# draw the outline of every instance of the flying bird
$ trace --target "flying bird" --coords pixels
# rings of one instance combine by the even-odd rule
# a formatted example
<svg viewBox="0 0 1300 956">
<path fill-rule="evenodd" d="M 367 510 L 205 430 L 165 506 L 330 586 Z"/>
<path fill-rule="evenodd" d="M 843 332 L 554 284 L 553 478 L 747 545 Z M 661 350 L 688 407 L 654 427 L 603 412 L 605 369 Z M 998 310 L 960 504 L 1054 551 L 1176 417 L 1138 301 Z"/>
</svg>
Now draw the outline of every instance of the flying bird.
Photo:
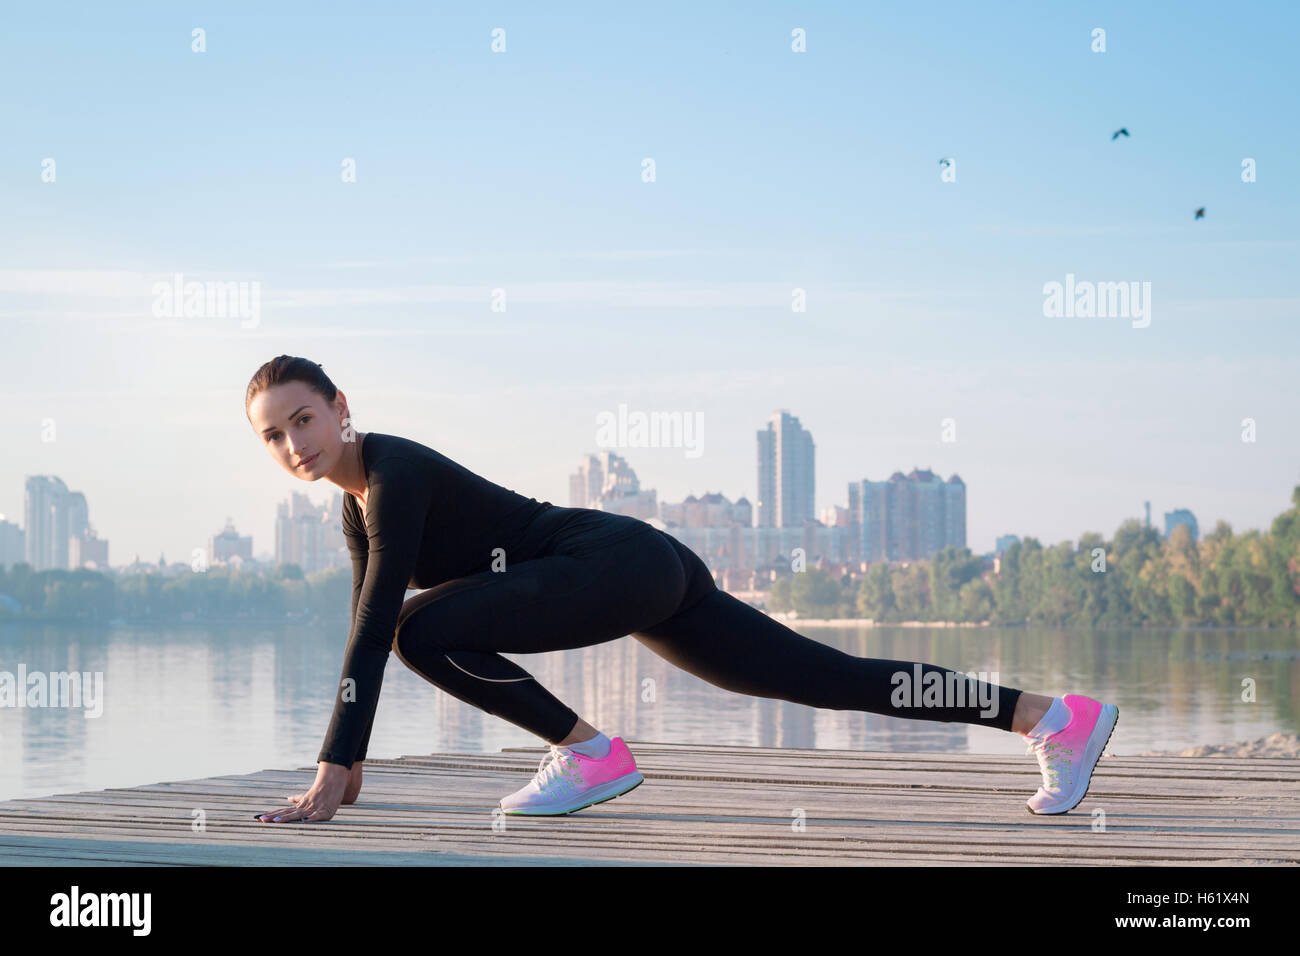
<svg viewBox="0 0 1300 956">
<path fill-rule="evenodd" d="M 1131 136 L 1126 128 L 1121 128 L 1112 134 L 1112 141 L 1116 140 L 1121 134 L 1126 137 Z"/>
<path fill-rule="evenodd" d="M 1205 207 L 1201 207 L 1196 210 L 1195 215 L 1195 220 L 1203 219 L 1205 214 Z"/>
<path fill-rule="evenodd" d="M 953 162 L 952 158 L 943 158 L 938 161 L 940 165 L 949 166 Z"/>
</svg>

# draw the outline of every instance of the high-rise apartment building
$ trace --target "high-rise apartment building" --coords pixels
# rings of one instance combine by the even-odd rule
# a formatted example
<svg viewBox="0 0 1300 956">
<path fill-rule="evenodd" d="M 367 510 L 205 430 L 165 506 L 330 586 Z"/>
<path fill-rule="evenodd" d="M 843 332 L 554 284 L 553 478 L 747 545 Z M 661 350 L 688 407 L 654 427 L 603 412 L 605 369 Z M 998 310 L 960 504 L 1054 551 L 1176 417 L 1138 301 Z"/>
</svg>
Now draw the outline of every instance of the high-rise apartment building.
<svg viewBox="0 0 1300 956">
<path fill-rule="evenodd" d="M 848 490 L 849 508 L 858 560 L 871 561 L 896 561 L 925 559 L 949 546 L 965 547 L 966 543 L 966 488 L 960 477 L 954 474 L 945 482 L 928 469 L 914 469 L 908 476 L 896 471 L 887 481 L 863 480 L 851 483 Z"/>
<path fill-rule="evenodd" d="M 780 409 L 757 434 L 757 478 L 758 492 L 755 507 L 756 527 L 801 527 L 806 520 L 815 520 L 814 505 L 815 477 L 815 446 L 810 432 L 802 427 L 798 418 Z"/>
<path fill-rule="evenodd" d="M 25 514 L 24 559 L 35 570 L 73 570 L 87 564 L 101 569 L 107 559 L 107 542 L 97 538 L 90 527 L 87 502 L 83 493 L 70 491 L 62 480 L 55 476 L 37 475 L 26 478 L 24 508 Z"/>
</svg>

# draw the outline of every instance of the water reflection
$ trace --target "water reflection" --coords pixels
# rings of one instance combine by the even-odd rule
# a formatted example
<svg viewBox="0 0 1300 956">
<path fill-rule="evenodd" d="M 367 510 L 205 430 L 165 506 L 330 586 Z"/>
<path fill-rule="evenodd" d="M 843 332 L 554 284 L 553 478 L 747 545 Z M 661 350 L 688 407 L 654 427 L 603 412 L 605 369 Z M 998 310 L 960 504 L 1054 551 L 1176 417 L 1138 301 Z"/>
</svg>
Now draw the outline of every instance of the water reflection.
<svg viewBox="0 0 1300 956">
<path fill-rule="evenodd" d="M 264 768 L 313 766 L 327 725 L 347 632 L 343 626 L 263 628 L 87 629 L 9 625 L 0 629 L 0 671 L 104 673 L 102 716 L 89 719 L 71 707 L 0 707 L 0 799 L 253 772 Z M 1083 693 L 1119 704 L 1122 715 L 1110 749 L 1119 754 L 1246 740 L 1300 729 L 1300 634 L 1259 630 L 1120 632 L 1005 629 L 814 628 L 807 635 L 858 656 L 925 661 L 964 671 L 998 672 L 998 683 L 1048 694 Z M 1024 754 L 1023 738 L 976 725 L 910 720 L 853 711 L 833 711 L 731 693 L 678 669 L 629 638 L 594 647 L 536 655 L 509 655 L 597 728 L 629 739 L 750 746 Z M 544 747 L 538 737 L 437 690 L 391 655 L 370 745 L 370 757 L 387 757 L 434 752 L 492 752 L 509 745 Z M 1254 681 L 1256 702 L 1243 702 L 1243 681 Z"/>
</svg>

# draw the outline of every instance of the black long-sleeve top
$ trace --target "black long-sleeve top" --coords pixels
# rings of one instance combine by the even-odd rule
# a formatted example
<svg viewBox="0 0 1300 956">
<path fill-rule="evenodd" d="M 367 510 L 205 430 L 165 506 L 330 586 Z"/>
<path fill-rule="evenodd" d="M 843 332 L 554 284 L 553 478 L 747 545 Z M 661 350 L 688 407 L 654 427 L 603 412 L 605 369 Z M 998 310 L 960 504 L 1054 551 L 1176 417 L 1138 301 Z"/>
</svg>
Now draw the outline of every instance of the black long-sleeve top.
<svg viewBox="0 0 1300 956">
<path fill-rule="evenodd" d="M 535 557 L 558 529 L 575 518 L 576 510 L 529 498 L 483 478 L 431 448 L 405 438 L 372 432 L 362 435 L 361 454 L 368 487 L 364 516 L 354 495 L 345 494 L 342 521 L 353 567 L 352 622 L 333 714 L 318 760 L 350 767 L 365 756 L 388 657 L 393 644 L 398 616 L 408 588 L 425 589 L 455 578 L 491 570 L 495 549 L 504 549 L 505 566 Z"/>
</svg>

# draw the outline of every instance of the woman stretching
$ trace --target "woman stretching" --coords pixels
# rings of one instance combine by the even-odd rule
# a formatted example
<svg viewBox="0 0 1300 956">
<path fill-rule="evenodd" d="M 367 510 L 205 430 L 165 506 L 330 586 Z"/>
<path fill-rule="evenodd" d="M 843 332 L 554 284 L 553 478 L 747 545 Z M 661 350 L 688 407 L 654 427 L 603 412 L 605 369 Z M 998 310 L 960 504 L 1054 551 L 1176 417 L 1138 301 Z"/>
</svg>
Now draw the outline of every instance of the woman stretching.
<svg viewBox="0 0 1300 956">
<path fill-rule="evenodd" d="M 855 710 L 915 719 L 978 724 L 1024 735 L 1042 768 L 1043 784 L 1026 805 L 1031 814 L 1067 813 L 1085 797 L 1091 775 L 1118 718 L 1117 707 L 1082 696 L 1046 697 L 987 683 L 932 664 L 854 657 L 799 634 L 717 587 L 704 561 L 674 537 L 638 519 L 590 509 L 557 507 L 494 484 L 426 446 L 395 435 L 353 432 L 347 400 L 314 361 L 283 355 L 261 366 L 246 389 L 246 415 L 275 462 L 303 481 L 326 479 L 346 492 L 342 522 L 353 565 L 351 626 L 340 683 L 313 786 L 287 806 L 256 816 L 264 822 L 324 821 L 356 799 L 389 649 L 408 667 L 450 695 L 537 734 L 552 745 L 531 782 L 499 802 L 507 814 L 554 815 L 570 813 L 626 793 L 643 781 L 623 740 L 599 732 L 501 653 L 533 653 L 583 647 L 630 635 L 672 663 L 726 690 L 835 710 Z M 405 600 L 408 587 L 421 592 Z"/>
</svg>

